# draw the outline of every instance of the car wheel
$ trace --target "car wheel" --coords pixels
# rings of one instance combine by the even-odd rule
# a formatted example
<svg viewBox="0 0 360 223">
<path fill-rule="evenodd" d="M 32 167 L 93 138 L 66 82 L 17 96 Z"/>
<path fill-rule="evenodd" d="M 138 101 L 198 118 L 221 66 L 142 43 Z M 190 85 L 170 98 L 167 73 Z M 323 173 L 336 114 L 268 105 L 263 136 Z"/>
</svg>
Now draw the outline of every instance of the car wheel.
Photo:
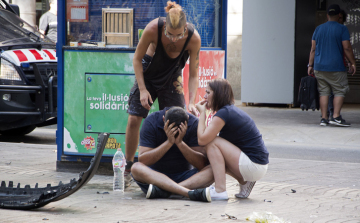
<svg viewBox="0 0 360 223">
<path fill-rule="evenodd" d="M 35 125 L 30 125 L 32 126 L 27 126 L 19 128 L 12 129 L 3 131 L 0 131 L 0 134 L 3 135 L 24 135 L 28 134 L 33 131 L 36 127 Z"/>
</svg>

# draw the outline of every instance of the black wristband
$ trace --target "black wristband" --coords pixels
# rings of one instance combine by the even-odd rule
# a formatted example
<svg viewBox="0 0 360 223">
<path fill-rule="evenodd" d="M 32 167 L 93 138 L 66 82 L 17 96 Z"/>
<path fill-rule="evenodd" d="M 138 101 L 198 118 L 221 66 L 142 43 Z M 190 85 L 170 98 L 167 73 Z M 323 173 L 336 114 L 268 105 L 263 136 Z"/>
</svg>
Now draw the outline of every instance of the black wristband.
<svg viewBox="0 0 360 223">
<path fill-rule="evenodd" d="M 130 170 L 133 164 L 133 162 L 131 161 L 126 161 L 127 163 L 125 167 L 126 170 Z"/>
</svg>

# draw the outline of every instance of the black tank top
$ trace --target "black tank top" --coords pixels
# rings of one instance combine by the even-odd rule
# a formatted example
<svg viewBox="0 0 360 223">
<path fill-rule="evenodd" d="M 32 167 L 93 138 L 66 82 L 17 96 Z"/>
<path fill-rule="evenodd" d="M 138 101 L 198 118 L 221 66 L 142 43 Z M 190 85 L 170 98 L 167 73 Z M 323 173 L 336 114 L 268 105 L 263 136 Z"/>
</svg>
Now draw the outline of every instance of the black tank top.
<svg viewBox="0 0 360 223">
<path fill-rule="evenodd" d="M 194 26 L 188 23 L 187 26 L 188 32 L 188 36 L 183 47 L 183 48 L 178 57 L 174 58 L 170 58 L 167 54 L 165 50 L 161 41 L 162 33 L 165 17 L 159 17 L 158 24 L 158 37 L 157 46 L 153 57 L 150 64 L 144 72 L 144 79 L 149 82 L 157 89 L 163 88 L 172 78 L 181 75 L 181 72 L 185 65 L 189 57 L 189 53 L 185 49 L 194 32 Z"/>
</svg>

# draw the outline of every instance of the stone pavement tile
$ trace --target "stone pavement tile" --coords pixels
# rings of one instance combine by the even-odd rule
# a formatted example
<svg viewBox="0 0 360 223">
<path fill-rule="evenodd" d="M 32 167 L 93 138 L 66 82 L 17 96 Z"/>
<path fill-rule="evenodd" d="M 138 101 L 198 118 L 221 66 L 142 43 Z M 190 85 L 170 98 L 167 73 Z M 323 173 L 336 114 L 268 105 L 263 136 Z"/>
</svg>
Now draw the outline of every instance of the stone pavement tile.
<svg viewBox="0 0 360 223">
<path fill-rule="evenodd" d="M 257 182 L 249 198 L 245 199 L 235 198 L 234 194 L 238 193 L 239 185 L 232 177 L 227 176 L 227 189 L 230 197 L 229 201 L 221 201 L 209 203 L 194 202 L 184 198 L 161 199 L 147 200 L 141 190 L 134 183 L 123 195 L 112 191 L 112 176 L 95 175 L 89 183 L 76 193 L 60 201 L 51 203 L 40 209 L 28 211 L 0 210 L 0 222 L 38 222 L 48 218 L 50 222 L 190 222 L 213 222 L 234 221 L 227 218 L 225 214 L 233 216 L 237 218 L 236 222 L 246 222 L 245 218 L 255 211 L 260 212 L 269 211 L 279 217 L 295 222 L 356 222 L 360 217 L 360 188 L 343 187 L 337 183 L 330 187 L 326 182 L 328 178 L 314 174 L 313 179 L 319 179 L 315 182 L 303 180 L 314 167 L 325 168 L 330 165 L 333 172 L 333 178 L 337 178 L 344 174 L 340 167 L 350 170 L 360 166 L 360 164 L 349 164 L 300 160 L 272 159 L 267 175 L 261 180 Z M 65 182 L 78 175 L 73 173 L 57 173 L 54 168 L 49 167 L 42 176 L 27 174 L 5 174 L 0 170 L 1 180 L 13 180 L 15 184 L 19 181 L 34 186 L 37 181 L 44 186 L 48 183 L 57 184 L 59 180 Z M 287 176 L 297 175 L 299 179 L 286 180 Z M 352 181 L 352 176 L 347 175 L 347 180 Z M 353 177 L 359 179 L 358 174 Z M 37 168 L 31 168 L 35 172 Z M 294 194 L 291 189 L 296 190 Z M 103 192 L 110 192 L 104 195 Z"/>
<path fill-rule="evenodd" d="M 245 218 L 255 211 L 260 212 L 269 211 L 279 217 L 295 222 L 355 222 L 360 223 L 360 164 L 322 161 L 271 158 L 268 172 L 262 180 L 258 181 L 248 199 L 238 199 L 233 195 L 239 192 L 239 184 L 231 177 L 227 176 L 227 188 L 230 199 L 226 201 L 221 201 L 209 203 L 195 202 L 183 198 L 161 199 L 147 200 L 141 190 L 134 184 L 122 195 L 112 191 L 112 176 L 95 175 L 87 185 L 72 195 L 62 200 L 49 204 L 42 208 L 30 211 L 0 210 L 0 222 L 46 222 L 45 218 L 50 222 L 190 222 L 223 222 L 227 221 L 246 222 Z M 19 147 L 17 144 L 7 144 L 6 148 L 0 142 L 0 180 L 13 181 L 15 185 L 20 182 L 22 187 L 27 184 L 34 188 L 35 183 L 39 183 L 39 187 L 44 187 L 49 183 L 57 185 L 59 181 L 66 183 L 73 178 L 77 178 L 79 174 L 73 173 L 56 172 L 55 162 L 56 158 L 56 146 L 50 147 L 26 144 Z M 233 216 L 238 220 L 229 220 L 225 214 Z M 297 193 L 292 193 L 292 188 Z M 110 192 L 104 195 L 103 192 Z"/>
<path fill-rule="evenodd" d="M 267 174 L 266 174 L 262 180 L 270 182 L 283 183 L 293 183 L 304 184 L 312 186 L 346 187 L 356 189 L 360 189 L 360 163 L 347 163 L 323 161 L 302 160 L 288 159 L 270 158 L 270 162 Z"/>
<path fill-rule="evenodd" d="M 221 201 L 209 203 L 195 202 L 185 199 L 159 199 L 147 200 L 142 192 L 134 185 L 122 195 L 112 191 L 111 176 L 95 176 L 85 187 L 69 197 L 60 201 L 49 204 L 42 208 L 32 211 L 1 210 L 0 222 L 38 222 L 45 218 L 52 222 L 170 222 L 212 222 L 233 221 L 226 218 L 225 213 L 237 218 L 236 222 L 246 222 L 245 218 L 255 211 L 260 212 L 269 211 L 279 217 L 295 222 L 351 222 L 360 219 L 360 190 L 341 188 L 334 190 L 334 188 L 294 184 L 272 183 L 264 181 L 257 182 L 249 199 L 238 199 L 233 196 L 238 192 L 238 186 L 233 178 L 228 177 L 227 186 L 230 197 L 229 201 Z M 295 187 L 296 193 L 291 192 Z M 101 194 L 106 191 L 110 194 Z"/>
<path fill-rule="evenodd" d="M 240 101 L 236 101 L 236 105 L 247 113 L 252 117 L 263 136 L 265 142 L 300 142 L 316 145 L 328 144 L 331 145 L 338 146 L 347 145 L 357 147 L 360 145 L 360 105 L 344 105 L 342 112 L 345 119 L 351 123 L 351 127 L 347 128 L 334 126 L 323 127 L 319 125 L 320 121 L 320 111 L 302 111 L 298 108 L 286 108 L 258 106 L 243 106 Z"/>
</svg>

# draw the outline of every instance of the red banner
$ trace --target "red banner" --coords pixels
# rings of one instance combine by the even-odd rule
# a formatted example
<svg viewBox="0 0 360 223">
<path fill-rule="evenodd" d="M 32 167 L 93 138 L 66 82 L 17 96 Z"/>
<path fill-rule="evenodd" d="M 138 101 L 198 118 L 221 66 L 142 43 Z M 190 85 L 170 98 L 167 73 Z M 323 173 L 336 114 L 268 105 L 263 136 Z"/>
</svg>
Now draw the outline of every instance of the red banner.
<svg viewBox="0 0 360 223">
<path fill-rule="evenodd" d="M 202 99 L 205 94 L 205 90 L 209 81 L 213 79 L 220 78 L 224 78 L 224 69 L 225 55 L 225 51 L 222 50 L 218 51 L 200 51 L 199 68 L 198 77 L 199 75 L 199 83 L 196 97 L 195 102 L 196 103 L 202 100 Z M 184 68 L 183 73 L 183 84 L 184 94 L 187 107 L 188 106 L 189 100 L 189 91 L 188 87 L 189 75 L 189 59 Z"/>
</svg>

